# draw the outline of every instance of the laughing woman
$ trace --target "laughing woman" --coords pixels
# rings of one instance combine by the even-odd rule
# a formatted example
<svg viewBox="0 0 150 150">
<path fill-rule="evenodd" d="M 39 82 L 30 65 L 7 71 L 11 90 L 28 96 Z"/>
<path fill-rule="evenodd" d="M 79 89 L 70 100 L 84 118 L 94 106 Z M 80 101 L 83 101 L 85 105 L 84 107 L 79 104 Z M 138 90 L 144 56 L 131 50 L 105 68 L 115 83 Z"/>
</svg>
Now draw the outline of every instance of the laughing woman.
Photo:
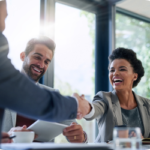
<svg viewBox="0 0 150 150">
<path fill-rule="evenodd" d="M 150 126 L 149 128 L 150 122 L 150 100 L 146 98 L 142 97 L 138 95 L 134 92 L 133 93 L 132 88 L 136 87 L 144 74 L 144 69 L 140 60 L 138 60 L 136 54 L 133 50 L 123 48 L 119 48 L 115 50 L 114 50 L 110 56 L 109 57 L 110 62 L 109 69 L 109 78 L 110 82 L 113 87 L 114 90 L 111 92 L 103 92 L 101 91 L 96 94 L 92 103 L 88 109 L 90 113 L 85 116 L 85 119 L 88 120 L 96 119 L 98 124 L 99 129 L 99 133 L 96 141 L 99 142 L 107 142 L 108 140 L 112 140 L 112 138 L 113 128 L 116 126 L 125 125 L 128 127 L 139 127 L 141 130 L 142 136 L 145 138 L 150 137 Z"/>
</svg>

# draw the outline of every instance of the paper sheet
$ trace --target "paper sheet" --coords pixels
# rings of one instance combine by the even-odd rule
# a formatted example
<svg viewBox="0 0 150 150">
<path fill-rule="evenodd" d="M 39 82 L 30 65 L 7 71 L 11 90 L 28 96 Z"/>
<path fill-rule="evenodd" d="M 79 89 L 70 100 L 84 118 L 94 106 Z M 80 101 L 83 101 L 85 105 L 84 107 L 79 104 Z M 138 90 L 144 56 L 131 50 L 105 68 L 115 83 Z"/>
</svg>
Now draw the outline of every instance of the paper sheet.
<svg viewBox="0 0 150 150">
<path fill-rule="evenodd" d="M 29 129 L 35 132 L 38 136 L 35 140 L 43 142 L 47 142 L 50 141 L 63 132 L 63 128 L 64 129 L 69 126 L 66 125 L 57 123 L 44 121 L 38 120 L 37 121 L 28 127 L 28 129 Z"/>
</svg>

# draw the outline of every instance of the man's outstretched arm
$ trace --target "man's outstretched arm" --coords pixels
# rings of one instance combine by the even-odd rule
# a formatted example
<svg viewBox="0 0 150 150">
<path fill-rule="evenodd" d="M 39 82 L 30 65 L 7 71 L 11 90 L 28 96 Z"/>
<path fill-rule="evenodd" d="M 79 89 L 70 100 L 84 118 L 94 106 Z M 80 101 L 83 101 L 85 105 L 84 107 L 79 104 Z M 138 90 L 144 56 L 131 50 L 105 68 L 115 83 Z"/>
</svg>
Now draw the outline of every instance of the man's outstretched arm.
<svg viewBox="0 0 150 150">
<path fill-rule="evenodd" d="M 40 119 L 50 121 L 59 121 L 63 120 L 76 118 L 77 110 L 78 105 L 76 100 L 72 97 L 69 97 L 63 96 L 57 92 L 44 90 L 38 87 L 31 81 L 17 70 L 16 70 L 7 57 L 8 53 L 8 44 L 6 38 L 2 35 L 4 34 L 0 33 L 0 107 L 3 108 L 8 108 L 18 112 L 19 113 L 28 117 L 36 119 Z"/>
</svg>

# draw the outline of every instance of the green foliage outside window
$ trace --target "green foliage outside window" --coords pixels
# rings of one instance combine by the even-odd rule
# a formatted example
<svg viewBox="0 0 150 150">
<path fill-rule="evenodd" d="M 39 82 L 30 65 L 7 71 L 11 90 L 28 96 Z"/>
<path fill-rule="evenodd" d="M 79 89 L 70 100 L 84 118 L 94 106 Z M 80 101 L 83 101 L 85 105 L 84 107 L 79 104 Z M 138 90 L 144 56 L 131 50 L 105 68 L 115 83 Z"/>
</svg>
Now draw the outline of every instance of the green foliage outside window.
<svg viewBox="0 0 150 150">
<path fill-rule="evenodd" d="M 137 53 L 137 57 L 141 60 L 145 71 L 145 75 L 144 76 L 136 88 L 134 88 L 134 90 L 137 94 L 145 97 L 150 98 L 150 24 L 124 15 L 117 13 L 116 16 L 116 47 L 123 47 L 128 48 L 133 50 Z"/>
<path fill-rule="evenodd" d="M 150 24 L 140 20 L 130 17 L 117 13 L 116 14 L 116 48 L 119 47 L 123 47 L 128 48 L 133 50 L 137 53 L 137 57 L 141 60 L 145 71 L 145 75 L 144 76 L 136 88 L 133 89 L 137 94 L 145 97 L 150 98 Z M 86 16 L 88 19 L 90 29 L 90 35 L 93 40 L 93 43 L 95 43 L 94 38 L 95 40 L 95 34 L 94 36 L 95 31 L 93 31 L 93 26 L 95 21 L 95 17 L 89 13 L 83 11 L 81 14 L 82 15 Z M 93 51 L 93 68 L 94 66 L 94 49 Z M 94 82 L 94 76 L 93 78 L 93 84 Z"/>
</svg>

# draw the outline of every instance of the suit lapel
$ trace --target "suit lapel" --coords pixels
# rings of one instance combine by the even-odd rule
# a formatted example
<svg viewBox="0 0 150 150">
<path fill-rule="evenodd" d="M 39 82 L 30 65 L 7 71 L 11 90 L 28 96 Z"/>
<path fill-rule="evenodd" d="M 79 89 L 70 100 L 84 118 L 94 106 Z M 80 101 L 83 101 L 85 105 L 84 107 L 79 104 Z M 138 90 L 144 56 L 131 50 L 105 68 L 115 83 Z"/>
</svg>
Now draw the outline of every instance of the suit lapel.
<svg viewBox="0 0 150 150">
<path fill-rule="evenodd" d="M 17 116 L 16 112 L 12 111 L 11 110 L 12 123 L 14 128 L 16 125 L 16 116 Z"/>
<path fill-rule="evenodd" d="M 116 90 L 112 91 L 112 98 L 111 96 L 113 111 L 115 119 L 115 125 L 122 125 L 123 124 L 122 117 L 121 109 L 118 97 L 117 96 L 115 91 Z"/>
<path fill-rule="evenodd" d="M 149 104 L 145 103 L 147 102 L 145 101 L 140 97 L 133 92 L 137 102 L 139 110 L 141 117 L 142 123 L 143 121 L 144 133 L 144 137 L 148 137 L 150 132 L 149 123 L 149 119 L 147 118 L 150 118 L 149 109 L 148 111 L 149 107 Z"/>
</svg>

